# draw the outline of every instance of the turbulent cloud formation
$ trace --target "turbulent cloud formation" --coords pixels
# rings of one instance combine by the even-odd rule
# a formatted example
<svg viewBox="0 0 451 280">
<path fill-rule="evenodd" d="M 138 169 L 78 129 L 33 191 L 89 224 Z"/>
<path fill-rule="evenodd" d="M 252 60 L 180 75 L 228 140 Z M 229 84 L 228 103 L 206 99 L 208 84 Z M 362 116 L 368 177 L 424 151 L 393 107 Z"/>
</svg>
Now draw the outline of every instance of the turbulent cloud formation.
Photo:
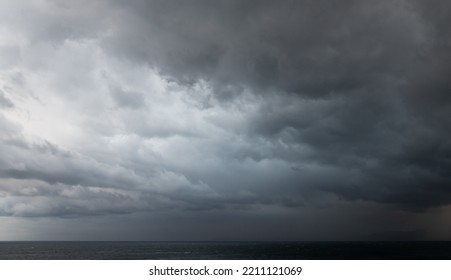
<svg viewBox="0 0 451 280">
<path fill-rule="evenodd" d="M 22 238 L 41 238 L 46 230 L 33 223 L 37 217 L 58 228 L 54 218 L 66 217 L 65 222 L 76 229 L 89 218 L 105 223 L 103 231 L 93 231 L 92 225 L 76 236 L 63 232 L 52 234 L 53 238 L 105 239 L 342 239 L 389 238 L 441 238 L 451 231 L 441 224 L 451 201 L 451 94 L 451 33 L 448 26 L 449 4 L 443 0 L 324 1 L 209 1 L 203 0 L 61 1 L 41 0 L 22 2 L 3 0 L 0 5 L 0 214 L 16 229 L 21 224 L 34 228 Z M 130 218 L 139 234 L 120 232 L 111 236 L 111 229 L 128 223 L 124 217 Z M 225 228 L 234 229 L 230 236 L 224 236 Z M 154 226 L 138 227 L 150 220 Z M 182 230 L 184 234 L 168 234 Z"/>
</svg>

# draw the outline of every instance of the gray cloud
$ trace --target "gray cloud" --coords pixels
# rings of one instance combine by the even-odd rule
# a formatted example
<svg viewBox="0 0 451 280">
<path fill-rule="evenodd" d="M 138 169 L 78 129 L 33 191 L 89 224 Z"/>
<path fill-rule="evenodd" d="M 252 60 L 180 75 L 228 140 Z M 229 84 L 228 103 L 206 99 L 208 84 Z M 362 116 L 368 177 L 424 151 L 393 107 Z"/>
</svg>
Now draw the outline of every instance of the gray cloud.
<svg viewBox="0 0 451 280">
<path fill-rule="evenodd" d="M 402 79 L 419 51 L 427 42 L 421 17 L 417 15 L 416 9 L 401 1 L 383 1 L 377 4 L 367 1 L 332 2 L 328 1 L 260 1 L 256 3 L 237 1 L 223 1 L 212 3 L 205 1 L 195 1 L 188 3 L 181 1 L 132 1 L 126 8 L 134 18 L 129 25 L 124 22 L 126 32 L 119 32 L 111 37 L 116 51 L 122 51 L 140 61 L 146 61 L 179 80 L 196 80 L 202 77 L 220 85 L 237 83 L 261 89 L 278 89 L 311 97 L 320 97 L 367 87 L 386 79 Z"/>
<path fill-rule="evenodd" d="M 301 155 L 293 156 L 291 147 L 306 144 L 312 151 L 307 161 L 340 170 L 342 181 L 334 186 L 328 186 L 318 182 L 314 188 L 334 193 L 346 199 L 360 199 L 399 204 L 414 208 L 448 204 L 450 198 L 449 155 L 450 147 L 448 130 L 449 124 L 448 79 L 449 33 L 442 17 L 434 18 L 432 10 L 443 4 L 439 1 L 431 8 L 425 8 L 423 2 L 383 1 L 376 4 L 364 1 L 354 2 L 293 1 L 248 3 L 226 1 L 212 4 L 207 1 L 188 3 L 177 1 L 135 1 L 128 8 L 132 15 L 141 15 L 134 23 L 131 33 L 117 35 L 123 43 L 114 44 L 114 52 L 122 52 L 138 61 L 145 61 L 181 82 L 205 79 L 212 83 L 217 98 L 230 92 L 222 89 L 232 85 L 249 87 L 253 94 L 264 94 L 264 100 L 248 126 L 250 137 L 269 137 L 270 141 L 283 141 L 291 152 L 281 154 L 272 147 L 268 154 L 256 155 L 251 151 L 243 151 L 245 156 L 263 159 L 269 156 L 302 164 L 306 159 Z M 350 172 L 356 176 L 347 177 Z"/>
<path fill-rule="evenodd" d="M 10 100 L 5 96 L 4 92 L 0 90 L 0 107 L 3 107 L 10 108 L 14 107 L 14 105 L 11 100 Z"/>
<path fill-rule="evenodd" d="M 200 230 L 191 229 L 193 239 L 218 216 L 225 220 L 242 217 L 234 226 L 242 225 L 257 217 L 256 228 L 263 229 L 270 224 L 285 228 L 297 218 L 311 225 L 322 218 L 325 224 L 342 213 L 341 222 L 349 226 L 349 232 L 339 232 L 342 238 L 364 236 L 413 236 L 425 238 L 442 234 L 423 222 L 421 214 L 447 208 L 451 200 L 451 154 L 449 78 L 451 37 L 447 23 L 449 14 L 446 1 L 288 1 L 150 1 L 134 0 L 126 2 L 97 0 L 78 2 L 43 1 L 29 4 L 10 1 L 0 13 L 0 66 L 0 128 L 0 190 L 2 202 L 0 212 L 3 216 L 46 217 L 87 217 L 143 214 L 161 220 L 167 217 L 174 223 L 163 226 L 173 230 L 179 217 L 186 224 L 195 219 Z M 353 208 L 366 209 L 359 221 L 398 212 L 398 224 L 379 222 L 366 233 L 352 224 Z M 300 228 L 295 231 L 304 237 L 315 236 L 320 230 L 303 235 Z M 263 220 L 265 214 L 272 219 L 266 226 Z M 220 226 L 215 225 L 216 236 L 221 236 Z M 332 230 L 324 225 L 324 233 Z"/>
</svg>

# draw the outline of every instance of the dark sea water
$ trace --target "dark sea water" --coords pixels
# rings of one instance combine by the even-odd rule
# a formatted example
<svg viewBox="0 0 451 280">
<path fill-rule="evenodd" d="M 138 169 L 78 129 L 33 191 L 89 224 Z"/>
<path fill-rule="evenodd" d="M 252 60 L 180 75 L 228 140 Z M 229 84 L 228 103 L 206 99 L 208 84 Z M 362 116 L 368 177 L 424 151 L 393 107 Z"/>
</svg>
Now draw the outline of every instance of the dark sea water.
<svg viewBox="0 0 451 280">
<path fill-rule="evenodd" d="M 318 260 L 322 259 L 337 260 L 355 260 L 366 259 L 370 260 L 421 259 L 451 259 L 451 242 L 0 242 L 0 259 L 11 259 L 15 260 L 26 259 L 42 260 L 46 259 L 67 260 L 109 260 L 113 259 L 128 260 L 163 259 L 217 259 L 221 260 L 228 259 L 258 260 L 271 259 L 283 259 Z"/>
</svg>

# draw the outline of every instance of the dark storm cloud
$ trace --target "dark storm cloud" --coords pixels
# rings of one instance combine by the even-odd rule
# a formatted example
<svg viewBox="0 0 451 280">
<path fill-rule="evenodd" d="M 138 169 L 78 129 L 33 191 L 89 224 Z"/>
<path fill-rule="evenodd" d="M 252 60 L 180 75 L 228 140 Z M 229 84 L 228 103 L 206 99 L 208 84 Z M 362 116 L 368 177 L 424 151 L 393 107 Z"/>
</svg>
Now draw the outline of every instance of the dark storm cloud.
<svg viewBox="0 0 451 280">
<path fill-rule="evenodd" d="M 401 78 L 416 54 L 416 47 L 421 45 L 424 41 L 422 26 L 413 7 L 401 1 L 383 1 L 376 3 L 369 1 L 270 1 L 248 2 L 238 1 L 133 1 L 123 8 L 132 10 L 130 15 L 136 18 L 131 20 L 132 28 L 124 22 L 126 30 L 113 46 L 140 60 L 148 61 L 166 73 L 179 79 L 188 81 L 203 78 L 218 84 L 239 83 L 262 90 L 267 88 L 292 92 L 310 97 L 320 97 L 368 86 L 386 78 Z"/>
<path fill-rule="evenodd" d="M 323 1 L 155 0 L 99 1 L 62 1 L 10 2 L 0 9 L 0 87 L 0 155 L 0 214 L 6 216 L 75 217 L 141 213 L 145 222 L 155 218 L 163 228 L 157 238 L 179 238 L 187 231 L 194 240 L 197 235 L 227 237 L 230 227 L 238 231 L 233 238 L 268 234 L 269 238 L 337 238 L 336 229 L 341 238 L 369 236 L 380 231 L 379 238 L 423 239 L 425 226 L 408 219 L 451 203 L 451 153 L 450 106 L 451 37 L 447 24 L 451 13 L 446 1 Z M 146 225 L 144 233 L 155 231 L 154 226 Z"/>
<path fill-rule="evenodd" d="M 246 157 L 262 160 L 268 156 L 296 163 L 311 162 L 341 170 L 342 175 L 353 173 L 351 177 L 344 176 L 335 186 L 312 182 L 312 189 L 335 193 L 341 198 L 370 200 L 419 208 L 448 204 L 451 198 L 451 179 L 450 108 L 451 84 L 448 76 L 451 69 L 450 33 L 447 22 L 450 15 L 444 1 L 335 1 L 133 1 L 121 7 L 129 12 L 129 22 L 120 22 L 119 32 L 108 41 L 112 50 L 133 59 L 146 62 L 177 81 L 191 83 L 201 78 L 212 83 L 216 97 L 220 99 L 233 97 L 241 87 L 249 88 L 255 95 L 262 95 L 263 103 L 248 124 L 249 137 L 263 137 L 275 142 L 282 141 L 291 147 L 306 144 L 312 151 L 307 158 L 277 148 L 261 156 L 249 150 L 240 152 Z M 300 179 L 296 177 L 288 185 L 296 185 Z"/>
</svg>

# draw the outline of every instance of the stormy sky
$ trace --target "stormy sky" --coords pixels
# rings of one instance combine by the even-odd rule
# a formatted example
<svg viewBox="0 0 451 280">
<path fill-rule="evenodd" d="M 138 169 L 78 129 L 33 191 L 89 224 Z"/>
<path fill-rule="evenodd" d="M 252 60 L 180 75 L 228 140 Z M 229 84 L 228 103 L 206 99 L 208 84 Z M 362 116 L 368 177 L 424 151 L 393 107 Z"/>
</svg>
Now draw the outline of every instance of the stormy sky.
<svg viewBox="0 0 451 280">
<path fill-rule="evenodd" d="M 129 0 L 34 0 L 30 1 L 0 0 L 0 240 L 374 240 L 451 239 L 451 3 L 444 0 L 345 0 L 259 0 Z"/>
</svg>

